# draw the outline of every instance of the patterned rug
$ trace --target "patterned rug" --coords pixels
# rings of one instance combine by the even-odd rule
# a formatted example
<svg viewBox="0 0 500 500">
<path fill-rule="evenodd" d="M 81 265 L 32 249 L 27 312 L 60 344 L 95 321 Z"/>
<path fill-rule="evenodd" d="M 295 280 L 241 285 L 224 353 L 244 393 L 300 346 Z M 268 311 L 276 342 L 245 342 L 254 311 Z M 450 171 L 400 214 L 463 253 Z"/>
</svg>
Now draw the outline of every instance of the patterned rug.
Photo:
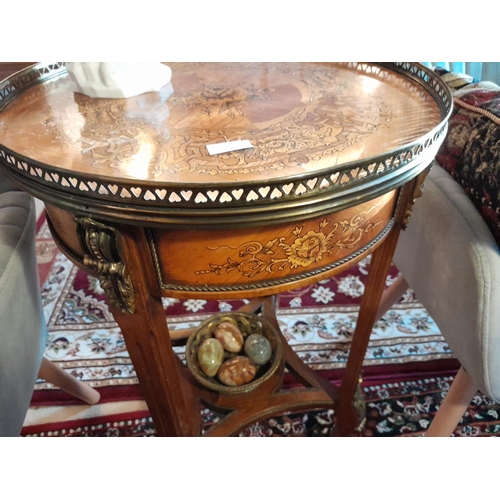
<svg viewBox="0 0 500 500">
<path fill-rule="evenodd" d="M 360 437 L 415 437 L 422 436 L 428 427 L 453 379 L 453 376 L 429 376 L 425 378 L 400 378 L 391 382 L 378 383 L 374 382 L 365 383 L 363 388 L 366 405 L 366 422 Z M 82 419 L 78 418 L 23 427 L 22 435 L 33 437 L 123 437 L 155 436 L 155 429 L 147 408 L 135 411 Z M 334 427 L 334 415 L 332 410 L 303 413 L 290 413 L 251 425 L 238 435 L 243 437 L 331 437 Z M 477 437 L 498 436 L 500 432 L 500 406 L 484 396 L 478 394 L 473 400 L 462 420 L 453 434 L 456 437 Z M 219 416 L 206 408 L 202 413 L 204 431 L 217 422 Z"/>
<path fill-rule="evenodd" d="M 154 429 L 121 333 L 107 307 L 103 293 L 98 281 L 77 268 L 59 252 L 42 217 L 38 225 L 37 246 L 43 305 L 49 332 L 45 356 L 75 376 L 89 383 L 101 393 L 100 405 L 86 407 L 79 401 L 42 380 L 38 380 L 22 435 L 154 435 Z M 362 435 L 369 436 L 419 435 L 425 430 L 449 383 L 459 366 L 433 320 L 419 302 L 411 290 L 374 326 L 364 365 L 364 390 L 367 403 L 367 423 Z M 330 279 L 281 295 L 278 319 L 284 335 L 303 361 L 334 382 L 339 381 L 347 357 L 370 261 L 368 257 L 347 271 Z M 321 436 L 330 434 L 332 426 L 332 412 L 322 411 L 288 415 L 251 426 L 241 435 L 264 436 Z M 171 330 L 192 327 L 216 312 L 235 310 L 245 303 L 240 300 L 220 301 L 164 299 L 166 317 Z M 498 431 L 497 407 L 485 398 L 478 396 L 471 411 L 472 424 L 465 419 L 462 434 L 490 435 Z M 205 429 L 220 417 L 206 409 L 204 416 Z M 397 277 L 397 269 L 393 267 L 387 279 L 387 286 Z M 184 347 L 175 347 L 179 357 L 184 358 Z"/>
</svg>

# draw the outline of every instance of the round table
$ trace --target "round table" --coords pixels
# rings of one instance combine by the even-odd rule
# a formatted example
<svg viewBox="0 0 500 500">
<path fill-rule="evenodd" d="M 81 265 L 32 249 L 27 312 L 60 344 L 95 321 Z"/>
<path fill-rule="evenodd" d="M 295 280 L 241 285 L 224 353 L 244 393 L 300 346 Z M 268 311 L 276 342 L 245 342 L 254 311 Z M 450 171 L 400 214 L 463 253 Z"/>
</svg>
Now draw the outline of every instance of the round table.
<svg viewBox="0 0 500 500">
<path fill-rule="evenodd" d="M 415 63 L 171 63 L 172 81 L 160 90 L 125 99 L 94 99 L 72 91 L 64 63 L 40 63 L 19 72 L 0 83 L 0 165 L 20 187 L 45 202 L 47 218 L 54 240 L 71 261 L 99 278 L 115 320 L 119 324 L 159 436 L 196 436 L 201 434 L 200 407 L 202 403 L 222 410 L 228 415 L 203 435 L 232 435 L 256 420 L 294 409 L 335 408 L 337 435 L 350 435 L 359 427 L 363 412 L 357 395 L 363 358 L 400 230 L 405 226 L 427 170 L 445 136 L 452 105 L 451 93 L 429 69 Z M 276 372 L 253 391 L 228 394 L 203 387 L 172 350 L 172 339 L 192 332 L 169 333 L 161 297 L 222 299 L 240 298 L 251 299 L 242 311 L 260 314 L 279 331 L 276 315 L 277 294 L 331 277 L 372 253 L 372 261 L 347 364 L 340 389 L 304 365 L 281 335 L 282 359 Z M 289 370 L 302 385 L 299 389 L 282 389 L 284 371 Z M 208 145 L 221 144 L 222 151 L 210 154 Z"/>
</svg>

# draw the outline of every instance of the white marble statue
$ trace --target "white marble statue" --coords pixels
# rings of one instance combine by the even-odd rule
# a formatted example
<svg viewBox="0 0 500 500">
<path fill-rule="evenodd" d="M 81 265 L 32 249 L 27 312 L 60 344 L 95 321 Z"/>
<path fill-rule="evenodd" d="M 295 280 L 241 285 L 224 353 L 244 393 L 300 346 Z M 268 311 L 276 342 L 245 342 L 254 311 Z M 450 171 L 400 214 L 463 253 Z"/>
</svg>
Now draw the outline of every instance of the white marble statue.
<svg viewBox="0 0 500 500">
<path fill-rule="evenodd" d="M 70 62 L 65 64 L 71 79 L 73 91 L 81 93 L 93 98 L 126 98 L 153 91 L 158 91 L 170 81 L 172 72 L 169 67 L 158 62 Z"/>
</svg>

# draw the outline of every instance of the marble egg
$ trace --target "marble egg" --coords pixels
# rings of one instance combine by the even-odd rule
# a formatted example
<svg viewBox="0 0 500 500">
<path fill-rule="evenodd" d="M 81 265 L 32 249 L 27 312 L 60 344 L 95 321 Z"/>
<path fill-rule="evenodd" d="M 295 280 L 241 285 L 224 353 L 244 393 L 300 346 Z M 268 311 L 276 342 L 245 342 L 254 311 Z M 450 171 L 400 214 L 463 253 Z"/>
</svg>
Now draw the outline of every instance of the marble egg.
<svg viewBox="0 0 500 500">
<path fill-rule="evenodd" d="M 224 359 L 224 349 L 221 343 L 216 338 L 208 338 L 203 341 L 199 347 L 197 355 L 200 368 L 206 376 L 212 377 L 216 375 Z"/>
<path fill-rule="evenodd" d="M 272 355 L 272 350 L 271 345 L 268 339 L 262 335 L 256 334 L 251 334 L 246 338 L 244 345 L 244 352 L 255 364 L 259 365 L 263 365 L 268 362 Z"/>
<path fill-rule="evenodd" d="M 228 386 L 239 386 L 248 383 L 254 379 L 257 369 L 255 364 L 247 356 L 236 356 L 224 362 L 219 368 L 218 375 L 219 380 L 224 384 Z"/>
<path fill-rule="evenodd" d="M 241 332 L 237 326 L 232 323 L 228 322 L 221 322 L 216 328 L 214 332 L 215 337 L 222 345 L 225 350 L 229 352 L 236 353 L 240 352 L 243 348 L 244 342 L 243 336 Z"/>
</svg>

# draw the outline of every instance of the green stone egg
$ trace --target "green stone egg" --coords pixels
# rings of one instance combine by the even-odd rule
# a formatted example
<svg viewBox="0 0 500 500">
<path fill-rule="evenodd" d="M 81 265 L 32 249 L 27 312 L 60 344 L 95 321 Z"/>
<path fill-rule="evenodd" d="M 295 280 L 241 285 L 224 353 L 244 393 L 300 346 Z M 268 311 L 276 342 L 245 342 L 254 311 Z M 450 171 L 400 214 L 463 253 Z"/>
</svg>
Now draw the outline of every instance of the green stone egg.
<svg viewBox="0 0 500 500">
<path fill-rule="evenodd" d="M 247 338 L 244 345 L 244 351 L 247 356 L 258 365 L 262 365 L 268 362 L 272 355 L 272 350 L 271 345 L 267 338 L 261 335 L 257 334 L 250 334 Z"/>
<path fill-rule="evenodd" d="M 197 356 L 200 368 L 204 374 L 210 377 L 215 376 L 224 359 L 224 349 L 221 343 L 216 338 L 208 338 L 202 342 L 198 350 Z"/>
</svg>

